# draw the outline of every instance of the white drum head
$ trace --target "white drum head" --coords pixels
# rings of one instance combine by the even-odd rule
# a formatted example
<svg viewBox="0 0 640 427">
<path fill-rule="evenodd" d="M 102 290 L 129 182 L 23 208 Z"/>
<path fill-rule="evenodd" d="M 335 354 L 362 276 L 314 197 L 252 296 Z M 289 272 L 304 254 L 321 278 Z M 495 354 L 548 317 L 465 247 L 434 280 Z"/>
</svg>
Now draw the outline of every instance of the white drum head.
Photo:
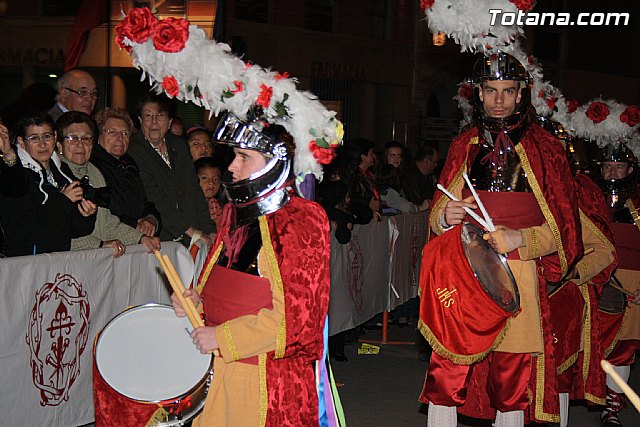
<svg viewBox="0 0 640 427">
<path fill-rule="evenodd" d="M 95 355 L 97 368 L 103 379 L 118 393 L 135 400 L 157 402 L 182 396 L 201 381 L 210 369 L 212 356 L 200 354 L 186 330 L 193 330 L 188 319 L 176 317 L 172 308 L 164 305 L 149 304 L 125 311 L 110 321 L 99 336 L 96 346 Z"/>
</svg>

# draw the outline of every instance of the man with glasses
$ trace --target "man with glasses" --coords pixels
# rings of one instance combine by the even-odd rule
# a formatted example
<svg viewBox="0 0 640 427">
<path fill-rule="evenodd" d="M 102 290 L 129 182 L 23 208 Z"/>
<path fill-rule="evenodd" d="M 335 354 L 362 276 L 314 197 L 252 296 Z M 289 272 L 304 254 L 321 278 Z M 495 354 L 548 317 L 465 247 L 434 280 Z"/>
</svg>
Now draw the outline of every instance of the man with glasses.
<svg viewBox="0 0 640 427">
<path fill-rule="evenodd" d="M 75 69 L 66 73 L 58 80 L 57 87 L 56 104 L 47 113 L 56 121 L 64 113 L 68 111 L 79 111 L 91 115 L 99 96 L 96 83 L 93 77 L 84 70 Z"/>
</svg>

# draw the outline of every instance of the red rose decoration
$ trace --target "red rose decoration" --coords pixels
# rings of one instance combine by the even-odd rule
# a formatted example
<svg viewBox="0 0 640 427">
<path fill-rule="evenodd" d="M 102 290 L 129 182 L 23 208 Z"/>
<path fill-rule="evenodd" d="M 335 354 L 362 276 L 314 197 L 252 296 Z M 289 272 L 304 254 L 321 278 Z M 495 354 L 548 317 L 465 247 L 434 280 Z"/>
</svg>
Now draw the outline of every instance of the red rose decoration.
<svg viewBox="0 0 640 427">
<path fill-rule="evenodd" d="M 620 116 L 620 121 L 627 124 L 628 126 L 633 127 L 637 125 L 640 121 L 640 107 L 633 105 L 626 107 L 624 112 Z"/>
<path fill-rule="evenodd" d="M 473 94 L 473 89 L 471 85 L 465 84 L 461 86 L 460 87 L 458 93 L 460 97 L 469 100 L 472 98 Z"/>
<path fill-rule="evenodd" d="M 272 87 L 267 86 L 263 84 L 262 83 L 260 93 L 256 101 L 256 103 L 260 105 L 265 108 L 268 108 L 270 104 L 271 99 L 273 90 Z"/>
<path fill-rule="evenodd" d="M 128 45 L 124 44 L 124 36 L 121 34 L 117 34 L 116 38 L 116 42 L 118 46 L 122 49 L 125 49 L 129 54 L 132 50 L 132 47 Z M 116 25 L 116 29 L 117 31 L 117 27 Z"/>
<path fill-rule="evenodd" d="M 593 102 L 588 108 L 585 112 L 585 115 L 596 124 L 597 124 L 603 121 L 609 116 L 610 110 L 608 106 L 605 103 L 597 101 L 599 102 Z"/>
<path fill-rule="evenodd" d="M 567 108 L 568 113 L 572 113 L 576 111 L 579 106 L 579 101 L 573 99 L 566 102 Z"/>
<path fill-rule="evenodd" d="M 309 147 L 312 153 L 314 158 L 321 164 L 329 164 L 333 159 L 336 155 L 335 151 L 330 148 L 324 148 L 317 145 L 315 141 L 311 141 Z"/>
<path fill-rule="evenodd" d="M 433 5 L 435 2 L 435 0 L 421 0 L 420 5 L 421 9 L 425 12 L 428 7 L 430 9 Z"/>
<path fill-rule="evenodd" d="M 182 18 L 178 19 L 170 17 L 159 22 L 155 27 L 155 30 L 152 36 L 154 47 L 158 50 L 169 53 L 174 53 L 179 52 L 184 48 L 189 36 L 189 21 Z"/>
<path fill-rule="evenodd" d="M 526 12 L 531 10 L 535 4 L 535 0 L 508 0 L 512 3 L 520 10 Z"/>
<path fill-rule="evenodd" d="M 166 93 L 171 97 L 176 97 L 179 93 L 178 83 L 174 76 L 165 76 L 162 83 L 162 86 Z"/>
<path fill-rule="evenodd" d="M 128 48 L 122 43 L 125 36 L 133 42 L 141 44 L 147 41 L 152 34 L 158 21 L 148 8 L 133 8 L 120 24 L 115 27 L 115 31 L 117 35 L 116 41 L 121 48 Z"/>
<path fill-rule="evenodd" d="M 240 81 L 235 80 L 234 83 L 236 87 L 236 89 L 232 90 L 231 89 L 231 93 L 235 94 L 241 92 L 243 89 L 243 83 Z"/>
<path fill-rule="evenodd" d="M 545 101 L 550 110 L 554 110 L 555 106 L 556 97 L 550 97 L 549 99 L 548 97 Z"/>
<path fill-rule="evenodd" d="M 289 78 L 289 73 L 287 72 L 283 72 L 285 73 L 277 73 L 275 77 L 275 78 L 277 81 L 283 79 Z"/>
</svg>

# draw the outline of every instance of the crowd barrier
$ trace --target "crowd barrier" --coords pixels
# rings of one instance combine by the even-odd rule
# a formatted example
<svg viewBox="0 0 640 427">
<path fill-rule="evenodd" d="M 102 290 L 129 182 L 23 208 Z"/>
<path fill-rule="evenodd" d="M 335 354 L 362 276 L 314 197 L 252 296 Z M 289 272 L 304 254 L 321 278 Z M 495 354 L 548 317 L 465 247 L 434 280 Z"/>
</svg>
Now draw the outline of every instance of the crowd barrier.
<svg viewBox="0 0 640 427">
<path fill-rule="evenodd" d="M 331 335 L 350 329 L 367 321 L 380 312 L 391 310 L 417 295 L 421 253 L 427 238 L 428 222 L 428 213 L 420 213 L 383 217 L 380 222 L 373 221 L 366 225 L 354 225 L 350 242 L 344 245 L 339 244 L 332 232 L 331 241 L 331 294 L 329 310 L 329 327 Z"/>
<path fill-rule="evenodd" d="M 93 422 L 92 349 L 95 337 L 111 319 L 126 308 L 151 302 L 170 303 L 170 291 L 156 259 L 144 246 L 128 246 L 125 256 L 114 258 L 112 249 L 53 253 L 32 256 L 0 259 L 0 285 L 2 289 L 0 322 L 3 326 L 0 332 L 0 426 L 77 426 Z M 162 242 L 162 253 L 168 255 L 185 284 L 191 283 L 194 273 L 194 263 L 190 254 L 182 245 L 172 242 Z"/>
<path fill-rule="evenodd" d="M 0 426 L 18 425 L 33 426 L 80 426 L 94 421 L 92 378 L 92 348 L 96 336 L 111 319 L 127 308 L 151 302 L 170 304 L 170 289 L 155 257 L 142 246 L 128 246 L 125 256 L 114 258 L 111 249 L 56 253 L 0 259 L 0 284 L 2 288 L 0 346 Z M 417 294 L 421 250 L 426 240 L 427 214 L 407 215 L 383 217 L 382 221 L 354 227 L 351 241 L 345 245 L 339 245 L 332 234 L 331 262 L 330 335 L 358 326 L 383 310 L 391 310 Z M 161 251 L 170 257 L 184 283 L 189 285 L 207 255 L 203 250 L 198 253 L 194 264 L 191 254 L 179 243 L 163 242 Z"/>
</svg>

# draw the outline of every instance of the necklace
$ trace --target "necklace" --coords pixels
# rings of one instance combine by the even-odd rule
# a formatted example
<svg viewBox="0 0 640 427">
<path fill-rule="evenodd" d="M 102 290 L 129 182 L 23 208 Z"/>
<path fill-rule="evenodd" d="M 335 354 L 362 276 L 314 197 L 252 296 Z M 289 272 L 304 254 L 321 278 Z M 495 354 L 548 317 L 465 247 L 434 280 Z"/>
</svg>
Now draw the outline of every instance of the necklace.
<svg viewBox="0 0 640 427">
<path fill-rule="evenodd" d="M 165 142 L 165 146 L 166 152 L 164 153 L 155 145 L 148 141 L 149 143 L 153 148 L 161 157 L 170 169 L 171 165 L 168 153 L 168 149 L 166 146 L 166 142 L 164 139 L 163 142 Z"/>
</svg>

